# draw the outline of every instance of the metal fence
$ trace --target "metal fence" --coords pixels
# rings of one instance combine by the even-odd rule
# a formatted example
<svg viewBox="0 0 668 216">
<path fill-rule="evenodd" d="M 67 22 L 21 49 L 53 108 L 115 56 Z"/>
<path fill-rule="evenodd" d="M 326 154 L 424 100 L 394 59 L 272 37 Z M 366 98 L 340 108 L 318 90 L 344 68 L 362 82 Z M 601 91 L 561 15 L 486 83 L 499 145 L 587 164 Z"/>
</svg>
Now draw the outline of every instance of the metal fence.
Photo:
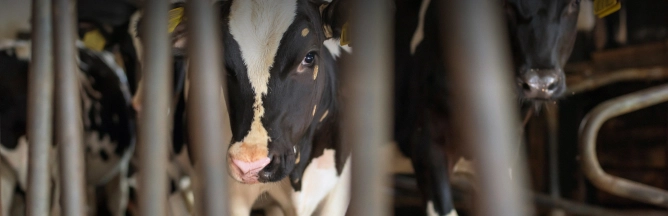
<svg viewBox="0 0 668 216">
<path fill-rule="evenodd" d="M 450 63 L 456 90 L 462 95 L 452 100 L 463 108 L 455 111 L 456 121 L 463 135 L 463 145 L 473 147 L 480 171 L 481 193 L 477 215 L 526 215 L 528 211 L 523 185 L 524 171 L 518 162 L 511 158 L 511 146 L 519 141 L 513 101 L 506 100 L 511 95 L 508 49 L 504 44 L 506 34 L 502 28 L 500 8 L 491 0 L 468 0 L 464 1 L 442 1 L 442 28 L 448 29 L 448 37 L 443 39 L 447 48 L 444 62 Z M 28 199 L 28 215 L 47 215 L 49 210 L 47 153 L 51 142 L 52 118 L 51 110 L 55 109 L 56 135 L 59 151 L 62 215 L 85 215 L 85 201 L 84 191 L 81 111 L 77 87 L 75 53 L 76 0 L 33 0 L 33 60 L 30 67 L 29 122 L 30 157 Z M 382 192 L 387 180 L 384 163 L 391 158 L 376 149 L 390 142 L 391 108 L 391 24 L 392 20 L 390 2 L 383 0 L 370 0 L 353 2 L 352 29 L 357 57 L 348 64 L 346 74 L 354 74 L 356 78 L 343 80 L 355 93 L 346 106 L 344 139 L 353 149 L 351 215 L 389 215 L 389 202 Z M 194 148 L 196 175 L 195 187 L 198 215 L 229 215 L 226 192 L 225 161 L 221 155 L 225 150 L 220 144 L 230 139 L 229 134 L 220 134 L 220 130 L 229 128 L 221 80 L 220 73 L 224 68 L 221 58 L 218 23 L 210 0 L 190 0 L 186 6 L 189 28 L 190 84 L 188 107 L 190 123 L 191 143 Z M 147 0 L 144 4 L 146 18 L 143 27 L 147 39 L 144 44 L 145 94 L 142 98 L 144 113 L 139 122 L 139 156 L 143 170 L 140 174 L 140 211 L 142 215 L 166 215 L 166 166 L 168 133 L 167 108 L 169 104 L 171 88 L 169 39 L 167 33 L 167 20 L 168 0 Z M 51 89 L 55 89 L 55 103 L 51 103 L 54 96 Z M 366 115 L 368 110 L 374 110 L 373 115 Z"/>
</svg>

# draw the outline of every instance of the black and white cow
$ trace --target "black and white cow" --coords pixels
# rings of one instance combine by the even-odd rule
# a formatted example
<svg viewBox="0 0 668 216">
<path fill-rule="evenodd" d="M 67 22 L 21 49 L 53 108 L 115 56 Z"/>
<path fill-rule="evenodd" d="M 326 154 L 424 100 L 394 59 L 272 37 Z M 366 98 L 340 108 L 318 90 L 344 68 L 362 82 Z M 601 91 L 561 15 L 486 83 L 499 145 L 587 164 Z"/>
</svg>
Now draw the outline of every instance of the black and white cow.
<svg viewBox="0 0 668 216">
<path fill-rule="evenodd" d="M 453 164 L 446 155 L 451 156 L 456 134 L 452 133 L 450 111 L 455 104 L 448 103 L 448 95 L 457 93 L 448 90 L 446 67 L 442 62 L 441 32 L 447 32 L 439 29 L 439 1 L 424 0 L 420 1 L 396 0 L 395 49 L 395 138 L 402 152 L 411 158 L 416 176 L 425 201 L 425 206 L 429 215 L 458 215 L 454 208 L 449 182 L 449 164 Z M 571 52 L 575 40 L 576 26 L 580 0 L 505 0 L 498 5 L 505 9 L 513 57 L 518 96 L 522 100 L 534 101 L 551 100 L 558 98 L 565 90 L 565 76 L 562 69 Z"/>
<path fill-rule="evenodd" d="M 86 184 L 101 194 L 107 194 L 103 197 L 97 197 L 105 206 L 95 206 L 95 202 L 89 201 L 90 207 L 97 207 L 89 214 L 96 215 L 107 213 L 113 215 L 124 215 L 127 199 L 127 184 L 124 177 L 135 146 L 134 113 L 131 107 L 131 97 L 125 73 L 114 61 L 113 55 L 106 52 L 98 52 L 87 50 L 79 43 L 78 63 L 80 71 L 79 75 L 82 111 L 82 120 L 84 128 L 85 160 Z M 3 215 L 8 215 L 15 190 L 25 192 L 26 186 L 28 141 L 26 137 L 27 83 L 30 49 L 28 41 L 18 41 L 0 49 L 0 156 L 3 161 L 3 168 L 10 169 L 1 173 L 3 181 L 2 190 Z M 53 183 L 57 186 L 58 177 L 55 146 L 52 153 L 44 157 L 51 157 L 52 165 Z M 57 187 L 54 193 L 58 193 Z"/>
<path fill-rule="evenodd" d="M 266 192 L 278 202 L 286 215 L 312 215 L 324 199 L 328 199 L 323 208 L 328 214 L 343 215 L 348 205 L 347 186 L 349 175 L 350 152 L 344 148 L 339 138 L 338 109 L 339 97 L 336 58 L 348 55 L 349 48 L 340 46 L 338 41 L 345 19 L 341 19 L 345 13 L 344 1 L 296 0 L 235 0 L 217 2 L 216 6 L 220 11 L 221 40 L 225 48 L 224 58 L 227 74 L 229 116 L 233 136 L 226 156 L 229 164 L 231 202 L 233 215 L 249 215 L 251 207 L 260 195 Z M 176 53 L 184 48 L 186 25 L 181 22 L 172 35 Z"/>
</svg>

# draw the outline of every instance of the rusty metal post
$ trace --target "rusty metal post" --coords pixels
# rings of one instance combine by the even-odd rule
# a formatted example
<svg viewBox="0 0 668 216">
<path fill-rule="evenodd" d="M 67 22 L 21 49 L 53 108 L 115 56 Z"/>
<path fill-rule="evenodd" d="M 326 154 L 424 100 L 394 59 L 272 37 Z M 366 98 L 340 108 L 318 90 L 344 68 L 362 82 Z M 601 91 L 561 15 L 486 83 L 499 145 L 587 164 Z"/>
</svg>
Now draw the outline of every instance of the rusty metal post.
<svg viewBox="0 0 668 216">
<path fill-rule="evenodd" d="M 517 163 L 513 162 L 511 147 L 519 144 L 519 120 L 512 91 L 511 71 L 507 36 L 499 2 L 486 0 L 466 0 L 464 1 L 441 1 L 441 33 L 445 36 L 443 43 L 445 52 L 444 59 L 451 73 L 448 82 L 452 84 L 453 117 L 462 139 L 461 146 L 471 146 L 477 162 L 477 168 L 480 174 L 480 195 L 475 214 L 480 215 L 511 215 L 518 216 L 530 214 L 529 205 L 525 196 L 525 163 L 521 162 Z"/>
<path fill-rule="evenodd" d="M 223 57 L 221 52 L 222 44 L 218 18 L 210 0 L 189 0 L 186 6 L 186 13 L 188 29 L 189 69 L 189 77 L 190 85 L 187 108 L 190 141 L 194 155 L 194 165 L 196 170 L 195 183 L 195 190 L 198 215 L 205 216 L 229 215 L 226 188 L 227 179 L 224 171 L 227 167 L 225 157 L 226 146 L 230 139 L 229 124 L 226 124 L 228 116 L 224 98 L 224 76 Z"/>
<path fill-rule="evenodd" d="M 53 140 L 52 138 L 53 116 L 53 97 L 54 83 L 52 49 L 52 29 L 51 0 L 33 0 L 32 5 L 32 18 L 31 59 L 28 84 L 28 95 L 27 132 L 29 143 L 27 202 L 26 212 L 28 216 L 44 216 L 48 215 L 50 208 L 49 202 L 50 196 L 50 152 Z"/>
<path fill-rule="evenodd" d="M 392 105 L 391 99 L 392 95 L 392 51 L 391 24 L 393 19 L 391 15 L 391 2 L 383 0 L 366 0 L 362 1 L 353 1 L 351 7 L 351 40 L 355 50 L 356 58 L 352 58 L 346 63 L 343 78 L 344 89 L 347 93 L 344 105 L 342 134 L 343 142 L 350 146 L 352 150 L 351 169 L 352 176 L 350 210 L 352 215 L 376 216 L 389 215 L 389 205 L 388 196 L 382 192 L 388 184 L 388 174 L 385 166 L 390 157 L 378 149 L 383 149 L 382 145 L 391 145 Z"/>
<path fill-rule="evenodd" d="M 612 118 L 647 107 L 668 101 L 668 85 L 663 85 L 651 88 L 622 96 L 607 101 L 594 108 L 582 121 L 580 128 L 580 150 L 582 157 L 582 167 L 583 171 L 589 180 L 598 188 L 602 190 L 619 196 L 654 205 L 668 207 L 668 191 L 658 188 L 646 185 L 608 174 L 601 167 L 596 154 L 596 139 L 600 128 L 604 122 Z"/>
<path fill-rule="evenodd" d="M 138 141 L 140 166 L 139 177 L 139 207 L 140 215 L 167 215 L 167 176 L 168 148 L 171 137 L 169 131 L 172 123 L 168 111 L 171 106 L 172 79 L 171 52 L 168 35 L 168 18 L 169 2 L 162 0 L 149 0 L 144 2 L 144 12 L 142 30 L 144 34 L 143 47 L 144 52 L 143 59 L 144 76 L 143 80 L 144 88 L 141 102 L 143 111 L 139 120 L 139 128 Z"/>
<path fill-rule="evenodd" d="M 75 47 L 76 33 L 76 0 L 53 0 L 54 46 L 54 61 L 56 76 L 55 82 L 56 96 L 56 134 L 58 149 L 60 186 L 62 215 L 75 216 L 85 216 L 85 188 L 83 155 L 83 127 L 81 111 L 81 101 L 79 77 L 79 69 L 76 61 L 77 51 Z"/>
</svg>

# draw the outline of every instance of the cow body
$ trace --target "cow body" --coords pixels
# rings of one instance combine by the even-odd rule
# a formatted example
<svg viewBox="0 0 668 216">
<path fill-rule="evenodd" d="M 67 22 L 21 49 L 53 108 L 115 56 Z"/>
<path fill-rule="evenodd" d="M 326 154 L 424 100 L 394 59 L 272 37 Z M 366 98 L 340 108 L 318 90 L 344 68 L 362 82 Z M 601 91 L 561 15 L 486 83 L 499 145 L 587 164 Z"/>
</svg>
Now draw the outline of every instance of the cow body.
<svg viewBox="0 0 668 216">
<path fill-rule="evenodd" d="M 449 183 L 450 165 L 454 163 L 453 156 L 466 156 L 465 152 L 457 151 L 453 141 L 458 138 L 453 132 L 450 111 L 455 104 L 451 104 L 448 99 L 450 94 L 458 94 L 449 90 L 446 70 L 448 66 L 443 64 L 443 46 L 441 39 L 447 32 L 439 22 L 439 8 L 438 1 L 413 1 L 397 0 L 395 19 L 395 68 L 395 120 L 394 135 L 402 153 L 411 158 L 419 187 L 423 195 L 426 212 L 430 215 L 457 215 L 453 203 Z M 562 69 L 571 51 L 575 37 L 575 29 L 579 5 L 579 0 L 542 1 L 516 0 L 508 0 L 498 5 L 505 9 L 515 66 L 514 73 L 517 83 L 517 96 L 523 101 L 532 101 L 552 100 L 559 97 L 565 89 L 565 78 Z"/>
<path fill-rule="evenodd" d="M 122 177 L 127 170 L 129 161 L 134 149 L 135 142 L 134 129 L 134 114 L 130 105 L 130 94 L 124 72 L 115 63 L 111 54 L 104 52 L 94 52 L 80 47 L 79 52 L 79 75 L 82 111 L 82 120 L 84 128 L 85 161 L 86 183 L 93 188 L 100 187 L 96 190 L 105 191 L 107 201 L 101 209 L 105 209 L 114 215 L 123 215 L 127 199 L 127 185 Z M 15 46 L 7 47 L 0 52 L 0 99 L 2 106 L 0 110 L 0 137 L 1 141 L 0 154 L 6 167 L 12 171 L 2 173 L 3 179 L 16 179 L 3 185 L 3 194 L 2 201 L 4 213 L 9 211 L 14 188 L 20 191 L 26 191 L 28 141 L 26 137 L 27 80 L 28 74 L 29 52 L 23 52 L 19 50 L 30 50 L 28 42 L 20 42 Z M 53 180 L 56 186 L 59 179 L 56 163 L 57 157 L 54 145 L 51 154 L 44 157 L 51 157 Z M 100 212 L 90 212 L 95 215 Z"/>
</svg>

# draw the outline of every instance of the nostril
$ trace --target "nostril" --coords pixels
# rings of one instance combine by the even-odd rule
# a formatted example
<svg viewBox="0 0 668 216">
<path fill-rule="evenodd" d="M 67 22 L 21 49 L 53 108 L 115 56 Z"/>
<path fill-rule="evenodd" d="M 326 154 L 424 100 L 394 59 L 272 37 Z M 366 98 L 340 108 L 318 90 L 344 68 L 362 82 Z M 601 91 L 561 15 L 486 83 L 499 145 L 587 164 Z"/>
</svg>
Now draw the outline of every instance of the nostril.
<svg viewBox="0 0 668 216">
<path fill-rule="evenodd" d="M 549 91 L 554 91 L 558 86 L 556 82 L 554 82 L 550 84 L 547 88 Z"/>
<path fill-rule="evenodd" d="M 522 89 L 526 91 L 531 91 L 531 87 L 526 83 L 523 83 L 522 85 Z"/>
</svg>

